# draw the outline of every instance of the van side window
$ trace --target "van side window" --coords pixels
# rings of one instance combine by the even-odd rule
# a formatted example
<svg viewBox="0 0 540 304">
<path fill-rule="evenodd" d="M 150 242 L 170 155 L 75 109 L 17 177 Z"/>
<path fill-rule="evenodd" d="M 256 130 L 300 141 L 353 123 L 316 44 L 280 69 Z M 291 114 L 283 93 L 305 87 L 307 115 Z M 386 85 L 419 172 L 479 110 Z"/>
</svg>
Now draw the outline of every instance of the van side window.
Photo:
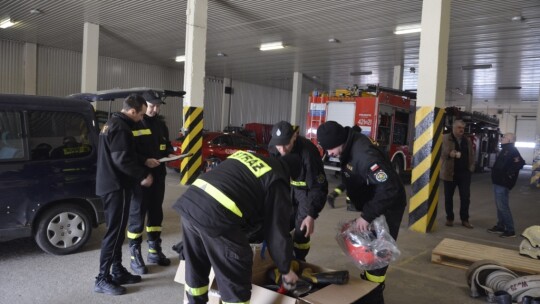
<svg viewBox="0 0 540 304">
<path fill-rule="evenodd" d="M 56 159 L 73 158 L 82 157 L 90 154 L 92 150 L 88 137 L 89 131 L 83 116 L 79 113 L 63 112 L 30 111 L 28 115 L 29 119 L 29 146 L 31 150 L 31 160 Z"/>
<path fill-rule="evenodd" d="M 12 111 L 0 111 L 0 161 L 4 161 L 21 160 L 25 158 L 25 154 L 22 135 L 22 124 L 21 113 Z"/>
</svg>

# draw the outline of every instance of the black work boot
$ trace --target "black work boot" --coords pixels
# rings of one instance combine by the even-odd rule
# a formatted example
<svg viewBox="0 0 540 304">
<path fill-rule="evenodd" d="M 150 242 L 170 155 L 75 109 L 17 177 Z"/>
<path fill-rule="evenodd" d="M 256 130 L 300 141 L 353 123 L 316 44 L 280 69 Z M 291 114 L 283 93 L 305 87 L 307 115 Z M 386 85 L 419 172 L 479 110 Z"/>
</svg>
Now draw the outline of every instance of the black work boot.
<svg viewBox="0 0 540 304">
<path fill-rule="evenodd" d="M 156 264 L 162 266 L 169 266 L 171 262 L 167 257 L 163 254 L 161 246 L 161 240 L 152 241 L 148 240 L 149 250 L 147 261 L 150 264 Z"/>
<path fill-rule="evenodd" d="M 128 272 L 126 268 L 120 264 L 117 264 L 112 266 L 112 271 L 111 275 L 112 277 L 112 281 L 118 285 L 132 284 L 141 282 L 141 276 L 137 275 L 134 275 L 129 272 Z"/>
<path fill-rule="evenodd" d="M 110 295 L 121 295 L 125 293 L 126 292 L 126 288 L 122 286 L 120 286 L 113 281 L 111 275 L 106 275 L 100 274 L 96 279 L 94 289 L 94 291 L 98 293 L 102 293 Z"/>
<path fill-rule="evenodd" d="M 131 244 L 129 250 L 130 248 L 130 266 L 133 271 L 137 274 L 141 275 L 142 274 L 146 274 L 148 271 L 141 254 L 141 245 L 139 244 Z"/>
</svg>

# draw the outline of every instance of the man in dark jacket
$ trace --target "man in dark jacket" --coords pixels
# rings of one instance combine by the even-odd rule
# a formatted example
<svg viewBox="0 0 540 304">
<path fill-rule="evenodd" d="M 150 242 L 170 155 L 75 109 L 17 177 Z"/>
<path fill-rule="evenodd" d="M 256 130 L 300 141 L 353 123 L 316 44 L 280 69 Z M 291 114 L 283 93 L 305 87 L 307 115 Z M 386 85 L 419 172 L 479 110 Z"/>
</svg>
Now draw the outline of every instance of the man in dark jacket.
<svg viewBox="0 0 540 304">
<path fill-rule="evenodd" d="M 141 255 L 142 236 L 145 225 L 145 220 L 147 216 L 146 230 L 148 238 L 148 254 L 147 259 L 148 263 L 163 266 L 170 266 L 170 261 L 162 252 L 160 235 L 162 230 L 163 212 L 162 208 L 165 190 L 165 182 L 166 172 L 165 163 L 160 163 L 159 158 L 174 156 L 174 151 L 170 142 L 168 129 L 164 122 L 158 117 L 161 104 L 164 104 L 159 93 L 149 89 L 141 95 L 147 102 L 147 109 L 143 119 L 137 125 L 134 133 L 139 161 L 150 169 L 154 180 L 151 187 L 135 186 L 131 202 L 127 234 L 131 258 L 130 268 L 137 274 L 146 274 L 148 270 Z"/>
<path fill-rule="evenodd" d="M 500 237 L 504 238 L 511 237 L 515 237 L 515 232 L 513 220 L 509 204 L 509 191 L 515 186 L 519 173 L 520 169 L 524 166 L 525 162 L 514 145 L 516 136 L 512 133 L 505 133 L 501 139 L 501 149 L 492 168 L 491 174 L 497 211 L 497 224 L 487 231 L 491 233 L 500 233 Z"/>
<path fill-rule="evenodd" d="M 397 240 L 399 228 L 406 205 L 406 193 L 399 177 L 393 169 L 389 157 L 375 145 L 370 138 L 347 127 L 345 128 L 333 120 L 320 125 L 317 131 L 317 138 L 322 148 L 326 150 L 331 157 L 339 157 L 348 193 L 353 195 L 362 201 L 362 208 L 360 216 L 355 220 L 356 227 L 361 231 L 366 231 L 373 220 L 381 215 L 385 216 L 389 229 L 390 235 Z M 371 304 L 384 303 L 383 292 L 387 267 L 366 271 L 362 274 L 364 279 L 381 284 L 379 286 L 356 303 L 367 303 Z"/>
<path fill-rule="evenodd" d="M 96 278 L 94 291 L 100 293 L 119 295 L 126 292 L 126 288 L 120 285 L 140 282 L 142 278 L 128 272 L 121 263 L 122 254 L 121 249 L 124 240 L 129 212 L 132 188 L 137 184 L 147 187 L 151 186 L 153 181 L 152 175 L 139 161 L 136 153 L 133 132 L 136 123 L 142 119 L 147 107 L 144 99 L 139 95 L 131 95 L 124 100 L 121 112 L 113 114 L 101 130 L 99 138 L 96 186 L 96 194 L 101 196 L 104 206 L 104 210 L 107 229 L 102 241 L 100 259 L 100 267 L 99 274 Z"/>
<path fill-rule="evenodd" d="M 315 145 L 307 139 L 298 135 L 298 131 L 293 129 L 292 125 L 285 121 L 280 121 L 273 126 L 272 133 L 272 137 L 269 143 L 271 148 L 270 152 L 273 156 L 278 157 L 290 154 L 298 155 L 302 161 L 302 169 L 300 174 L 297 179 L 291 180 L 293 206 L 294 210 L 291 216 L 291 229 L 294 229 L 293 242 L 294 240 L 294 252 L 296 259 L 305 260 L 310 248 L 310 236 L 314 231 L 314 222 L 323 208 L 328 194 L 328 185 L 320 153 Z"/>
<path fill-rule="evenodd" d="M 210 267 L 215 271 L 222 302 L 227 303 L 248 303 L 251 297 L 251 285 L 253 254 L 248 239 L 249 232 L 262 228 L 264 239 L 267 243 L 271 255 L 285 282 L 295 283 L 298 278 L 290 268 L 292 257 L 292 241 L 290 237 L 288 220 L 291 210 L 289 179 L 298 175 L 300 159 L 292 155 L 278 160 L 253 154 L 243 151 L 238 151 L 230 156 L 211 171 L 203 174 L 192 184 L 173 206 L 181 215 L 183 234 L 183 252 L 186 263 L 185 291 L 190 304 L 207 303 Z"/>
</svg>

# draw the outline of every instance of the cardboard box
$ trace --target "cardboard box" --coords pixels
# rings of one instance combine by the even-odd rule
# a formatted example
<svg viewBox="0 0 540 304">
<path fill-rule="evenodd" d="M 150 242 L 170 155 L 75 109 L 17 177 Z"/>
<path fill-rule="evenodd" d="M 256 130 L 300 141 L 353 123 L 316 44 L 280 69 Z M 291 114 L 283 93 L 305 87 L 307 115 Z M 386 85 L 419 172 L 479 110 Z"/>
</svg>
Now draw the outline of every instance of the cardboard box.
<svg viewBox="0 0 540 304">
<path fill-rule="evenodd" d="M 273 262 L 266 252 L 267 257 L 263 259 L 260 255 L 260 249 L 256 249 L 254 256 L 252 282 L 252 292 L 251 303 L 264 304 L 324 304 L 351 303 L 361 298 L 375 288 L 378 284 L 366 281 L 359 278 L 350 277 L 348 285 L 329 285 L 304 297 L 298 299 L 284 295 L 262 287 L 261 286 L 267 284 L 266 272 L 275 267 Z M 214 273 L 212 270 L 210 276 L 209 304 L 221 304 Z M 181 284 L 185 284 L 185 261 L 181 261 L 175 277 L 175 281 Z M 311 267 L 315 272 L 328 271 L 333 271 L 333 270 L 308 263 L 302 263 L 302 268 L 307 267 Z M 184 293 L 184 303 L 187 303 L 186 297 Z"/>
</svg>

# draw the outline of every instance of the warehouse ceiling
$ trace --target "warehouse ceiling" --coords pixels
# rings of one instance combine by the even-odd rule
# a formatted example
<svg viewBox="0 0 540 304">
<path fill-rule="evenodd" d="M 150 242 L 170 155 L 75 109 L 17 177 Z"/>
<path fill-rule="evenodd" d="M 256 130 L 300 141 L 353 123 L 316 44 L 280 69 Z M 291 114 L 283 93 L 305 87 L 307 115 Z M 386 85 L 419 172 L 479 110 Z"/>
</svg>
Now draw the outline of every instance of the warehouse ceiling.
<svg viewBox="0 0 540 304">
<path fill-rule="evenodd" d="M 383 86 L 392 86 L 394 65 L 403 65 L 403 88 L 413 90 L 417 88 L 420 34 L 394 35 L 394 31 L 397 25 L 420 23 L 422 1 L 416 0 L 209 0 L 206 63 L 206 75 L 289 89 L 292 85 L 293 72 L 298 71 L 305 75 L 304 89 L 332 90 L 353 85 L 379 84 Z M 483 105 L 496 107 L 523 106 L 537 107 L 540 82 L 540 0 L 453 0 L 452 5 L 448 60 L 447 103 L 463 104 L 464 94 L 473 94 L 473 106 Z M 12 28 L 0 29 L 0 39 L 30 42 L 47 46 L 78 51 L 82 50 L 84 21 L 100 25 L 99 54 L 104 56 L 174 68 L 183 69 L 183 63 L 174 62 L 175 55 L 184 54 L 186 9 L 187 0 L 1 0 L 0 5 L 0 20 L 10 17 L 17 22 Z M 286 47 L 280 50 L 261 52 L 258 48 L 261 43 L 282 40 Z M 490 69 L 462 70 L 463 65 L 492 65 Z M 370 71 L 370 75 L 350 75 Z"/>
</svg>

